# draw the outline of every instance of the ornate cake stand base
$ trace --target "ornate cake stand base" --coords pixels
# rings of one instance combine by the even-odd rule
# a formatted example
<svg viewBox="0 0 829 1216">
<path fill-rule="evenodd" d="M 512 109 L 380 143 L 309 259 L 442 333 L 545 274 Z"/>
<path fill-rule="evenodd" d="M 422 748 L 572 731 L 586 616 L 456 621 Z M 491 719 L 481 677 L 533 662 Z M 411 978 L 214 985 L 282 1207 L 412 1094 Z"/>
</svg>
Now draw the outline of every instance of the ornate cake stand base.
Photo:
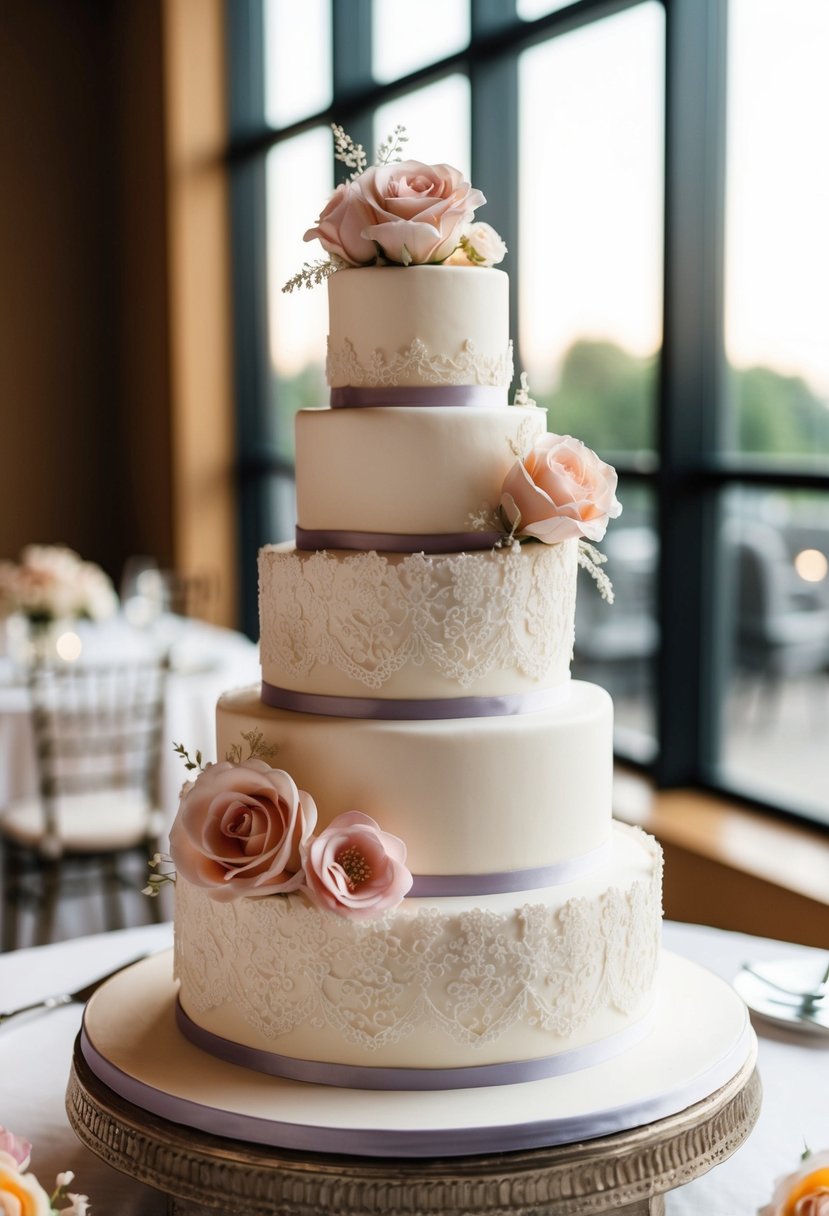
<svg viewBox="0 0 829 1216">
<path fill-rule="evenodd" d="M 401 1160 L 304 1153 L 228 1140 L 162 1119 L 120 1097 L 94 1075 L 77 1042 L 67 1095 L 67 1115 L 80 1140 L 115 1168 L 167 1194 L 169 1216 L 209 1216 L 218 1212 L 244 1216 L 319 1216 L 322 1211 L 347 1216 L 571 1216 L 612 1211 L 629 1216 L 659 1216 L 665 1211 L 663 1194 L 693 1179 L 729 1157 L 748 1136 L 760 1111 L 761 1087 L 752 1056 L 732 1079 L 714 1093 L 677 1114 L 639 1128 L 596 1139 L 557 1147 L 472 1157 Z"/>
</svg>

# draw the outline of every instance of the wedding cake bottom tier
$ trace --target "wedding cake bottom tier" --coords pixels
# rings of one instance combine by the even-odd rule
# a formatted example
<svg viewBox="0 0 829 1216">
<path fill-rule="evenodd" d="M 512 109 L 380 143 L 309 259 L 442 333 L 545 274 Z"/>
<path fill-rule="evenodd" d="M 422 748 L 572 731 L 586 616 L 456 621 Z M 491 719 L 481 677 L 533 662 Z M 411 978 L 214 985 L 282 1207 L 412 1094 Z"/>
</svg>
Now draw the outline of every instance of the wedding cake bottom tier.
<svg viewBox="0 0 829 1216">
<path fill-rule="evenodd" d="M 602 1137 L 673 1115 L 708 1097 L 740 1075 L 748 1076 L 756 1058 L 756 1042 L 744 1004 L 729 985 L 701 967 L 670 953 L 661 953 L 656 986 L 656 1017 L 648 1034 L 630 1050 L 596 1066 L 550 1079 L 494 1088 L 421 1093 L 338 1089 L 267 1076 L 208 1056 L 181 1036 L 175 1022 L 176 990 L 168 951 L 121 972 L 98 990 L 85 1009 L 81 1044 L 86 1063 L 104 1084 L 137 1107 L 177 1123 L 215 1135 L 291 1150 L 392 1158 L 436 1158 L 531 1149 Z"/>
<path fill-rule="evenodd" d="M 640 830 L 616 824 L 608 863 L 588 877 L 545 890 L 475 898 L 407 899 L 396 909 L 359 921 L 317 908 L 302 894 L 218 901 L 180 877 L 176 881 L 175 963 L 184 1031 L 207 1050 L 266 1072 L 358 1088 L 450 1088 L 513 1082 L 575 1070 L 620 1052 L 647 1031 L 652 1005 L 661 926 L 661 853 L 655 841 Z"/>
<path fill-rule="evenodd" d="M 574 681 L 562 692 L 562 703 L 553 709 L 506 717 L 428 721 L 390 721 L 329 717 L 264 706 L 256 686 L 222 695 L 217 706 L 218 759 L 246 756 L 252 737 L 268 748 L 267 763 L 284 770 L 315 800 L 322 828 L 343 812 L 358 810 L 374 818 L 384 830 L 401 838 L 407 846 L 407 866 L 416 876 L 456 878 L 479 876 L 482 881 L 442 885 L 441 894 L 528 889 L 550 884 L 571 872 L 596 868 L 608 844 L 611 822 L 612 750 L 612 701 L 597 685 Z"/>
</svg>

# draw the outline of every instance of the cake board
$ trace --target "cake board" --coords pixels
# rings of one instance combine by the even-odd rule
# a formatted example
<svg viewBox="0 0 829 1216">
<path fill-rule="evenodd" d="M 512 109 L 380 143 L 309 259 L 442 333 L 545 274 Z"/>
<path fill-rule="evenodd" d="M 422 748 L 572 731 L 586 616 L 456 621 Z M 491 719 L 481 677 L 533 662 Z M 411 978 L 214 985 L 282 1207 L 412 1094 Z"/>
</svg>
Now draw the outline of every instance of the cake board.
<svg viewBox="0 0 829 1216">
<path fill-rule="evenodd" d="M 730 987 L 698 966 L 666 953 L 661 966 L 658 1015 L 652 1033 L 624 1057 L 576 1074 L 505 1088 L 415 1093 L 340 1090 L 271 1078 L 208 1057 L 181 1037 L 174 1023 L 175 992 L 168 954 L 145 960 L 110 980 L 91 1000 L 76 1047 L 67 1096 L 68 1117 L 79 1139 L 110 1164 L 167 1194 L 170 1214 L 196 1216 L 223 1210 L 245 1216 L 310 1216 L 328 1208 L 348 1216 L 395 1213 L 544 1216 L 619 1211 L 635 1216 L 664 1212 L 662 1194 L 706 1171 L 731 1154 L 747 1138 L 760 1110 L 760 1081 L 755 1069 L 756 1042 L 743 1004 Z M 680 1052 L 683 1028 L 692 1027 L 695 1044 Z M 639 1095 L 629 1086 L 639 1076 Z"/>
</svg>

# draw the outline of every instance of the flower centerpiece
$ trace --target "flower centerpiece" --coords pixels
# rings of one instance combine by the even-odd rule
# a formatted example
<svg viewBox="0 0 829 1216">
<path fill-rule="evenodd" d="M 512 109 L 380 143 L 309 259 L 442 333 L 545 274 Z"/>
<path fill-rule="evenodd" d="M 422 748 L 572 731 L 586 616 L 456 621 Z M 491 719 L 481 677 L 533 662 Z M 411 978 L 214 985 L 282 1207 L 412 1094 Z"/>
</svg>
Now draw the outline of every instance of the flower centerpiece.
<svg viewBox="0 0 829 1216">
<path fill-rule="evenodd" d="M 500 237 L 487 223 L 473 222 L 476 209 L 486 202 L 485 196 L 464 179 L 460 171 L 444 163 L 432 165 L 399 158 L 407 138 L 404 127 L 398 126 L 379 148 L 376 163 L 368 167 L 363 145 L 355 144 L 340 126 L 333 125 L 336 159 L 352 170 L 348 179 L 337 186 L 314 225 L 304 234 L 304 241 L 318 239 L 328 257 L 305 265 L 284 287 L 283 292 L 316 285 L 341 268 L 381 265 L 459 265 L 491 267 L 502 260 L 508 250 Z"/>
<path fill-rule="evenodd" d="M 32 1146 L 30 1142 L 0 1126 L 0 1212 L 5 1216 L 72 1216 L 86 1216 L 91 1211 L 87 1196 L 70 1192 L 68 1188 L 75 1177 L 70 1170 L 57 1175 L 54 1191 L 49 1195 L 29 1168 Z"/>
<path fill-rule="evenodd" d="M 97 564 L 83 560 L 73 549 L 59 545 L 28 545 L 22 552 L 18 562 L 0 561 L 0 619 L 16 620 L 22 623 L 26 636 L 22 647 L 31 644 L 36 651 L 41 649 L 59 624 L 82 619 L 101 620 L 113 615 L 117 609 L 118 599 L 110 579 Z"/>
</svg>

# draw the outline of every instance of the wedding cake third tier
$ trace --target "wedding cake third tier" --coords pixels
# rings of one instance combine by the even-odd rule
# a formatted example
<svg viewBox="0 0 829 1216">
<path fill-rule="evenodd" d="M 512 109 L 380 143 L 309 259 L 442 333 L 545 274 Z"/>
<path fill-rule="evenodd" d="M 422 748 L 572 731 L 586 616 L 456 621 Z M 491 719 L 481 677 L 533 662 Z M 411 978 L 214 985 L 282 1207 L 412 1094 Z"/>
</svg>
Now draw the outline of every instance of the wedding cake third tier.
<svg viewBox="0 0 829 1216">
<path fill-rule="evenodd" d="M 223 695 L 217 713 L 219 764 L 208 766 L 184 792 L 170 843 L 176 867 L 176 965 L 181 1029 L 205 1050 L 272 1074 L 355 1088 L 423 1089 L 502 1084 L 579 1069 L 618 1054 L 648 1032 L 661 933 L 661 858 L 653 839 L 611 822 L 612 704 L 604 689 L 570 679 L 577 568 L 584 564 L 607 592 L 594 542 L 618 510 L 615 472 L 574 439 L 550 434 L 524 383 L 512 405 L 507 275 L 491 266 L 496 234 L 470 219 L 482 199 L 452 168 L 404 161 L 367 169 L 338 188 L 313 231 L 328 252 L 330 405 L 297 416 L 297 541 L 266 547 L 259 556 L 262 686 Z"/>
</svg>

